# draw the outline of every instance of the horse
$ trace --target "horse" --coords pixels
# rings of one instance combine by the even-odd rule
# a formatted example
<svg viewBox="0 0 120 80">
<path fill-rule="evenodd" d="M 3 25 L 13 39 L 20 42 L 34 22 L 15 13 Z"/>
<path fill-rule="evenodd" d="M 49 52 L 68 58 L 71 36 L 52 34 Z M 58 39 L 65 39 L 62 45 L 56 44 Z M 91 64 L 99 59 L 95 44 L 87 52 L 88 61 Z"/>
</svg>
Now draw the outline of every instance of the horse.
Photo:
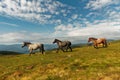
<svg viewBox="0 0 120 80">
<path fill-rule="evenodd" d="M 104 46 L 102 47 L 107 47 L 107 40 L 104 38 L 98 38 L 98 39 L 93 37 L 89 37 L 88 39 L 88 43 L 91 42 L 93 43 L 94 48 L 98 48 L 98 44 L 102 44 Z"/>
<path fill-rule="evenodd" d="M 33 51 L 34 50 L 35 50 L 39 49 L 40 53 L 41 51 L 43 55 L 45 50 L 44 49 L 44 44 L 36 43 L 27 42 L 23 42 L 22 47 L 22 48 L 26 46 L 28 47 L 29 51 L 29 55 L 31 55 Z"/>
<path fill-rule="evenodd" d="M 72 53 L 71 42 L 69 41 L 63 41 L 56 39 L 52 42 L 54 43 L 52 44 L 57 43 L 58 47 L 56 52 L 57 54 L 60 48 L 63 52 L 65 52 L 63 48 L 66 48 L 66 52 L 67 52 L 69 48 Z"/>
</svg>

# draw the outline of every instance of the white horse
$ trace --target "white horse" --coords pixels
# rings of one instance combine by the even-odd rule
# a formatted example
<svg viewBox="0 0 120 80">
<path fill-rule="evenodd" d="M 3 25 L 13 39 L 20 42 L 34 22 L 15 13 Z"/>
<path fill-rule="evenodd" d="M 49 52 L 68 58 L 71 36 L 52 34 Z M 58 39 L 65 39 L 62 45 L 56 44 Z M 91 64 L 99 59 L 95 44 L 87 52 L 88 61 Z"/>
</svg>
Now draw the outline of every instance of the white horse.
<svg viewBox="0 0 120 80">
<path fill-rule="evenodd" d="M 44 45 L 39 43 L 33 43 L 27 42 L 23 42 L 22 47 L 22 48 L 26 46 L 28 47 L 30 54 L 28 55 L 31 55 L 33 51 L 34 50 L 35 50 L 39 49 L 40 51 L 41 53 L 42 51 L 42 55 L 43 54 L 45 50 L 44 49 Z"/>
</svg>

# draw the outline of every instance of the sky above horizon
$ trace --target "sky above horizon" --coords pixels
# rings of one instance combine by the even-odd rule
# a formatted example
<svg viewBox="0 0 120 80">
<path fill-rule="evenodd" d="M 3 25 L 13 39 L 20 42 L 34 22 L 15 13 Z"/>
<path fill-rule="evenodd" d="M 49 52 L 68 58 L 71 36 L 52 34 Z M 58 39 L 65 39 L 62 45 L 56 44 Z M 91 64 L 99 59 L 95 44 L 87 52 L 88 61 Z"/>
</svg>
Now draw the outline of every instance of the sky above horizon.
<svg viewBox="0 0 120 80">
<path fill-rule="evenodd" d="M 74 43 L 80 42 L 80 40 L 87 40 L 88 37 L 94 37 L 98 38 L 100 37 L 104 37 L 108 39 L 120 39 L 120 0 L 0 0 L 0 44 L 7 44 L 20 43 L 24 41 L 36 42 L 47 43 L 52 43 L 52 41 L 56 38 L 58 38 L 62 40 L 69 40 L 73 42 Z"/>
</svg>

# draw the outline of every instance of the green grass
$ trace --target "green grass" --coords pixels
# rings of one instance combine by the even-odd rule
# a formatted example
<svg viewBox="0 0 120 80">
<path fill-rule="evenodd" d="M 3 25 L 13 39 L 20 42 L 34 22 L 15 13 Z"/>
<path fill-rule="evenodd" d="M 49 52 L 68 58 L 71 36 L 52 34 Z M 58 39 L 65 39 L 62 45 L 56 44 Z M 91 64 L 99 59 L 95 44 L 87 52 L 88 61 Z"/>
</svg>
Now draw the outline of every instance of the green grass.
<svg viewBox="0 0 120 80">
<path fill-rule="evenodd" d="M 73 49 L 73 52 L 64 52 L 64 54 L 61 50 L 59 53 L 55 53 L 55 50 L 49 51 L 47 51 L 45 55 L 43 55 L 38 53 L 31 55 L 33 56 L 28 56 L 28 54 L 14 55 L 0 55 L 0 80 L 120 80 L 120 41 L 113 41 L 115 42 L 111 42 L 108 48 L 102 48 L 96 49 L 91 46 L 79 47 Z"/>
</svg>

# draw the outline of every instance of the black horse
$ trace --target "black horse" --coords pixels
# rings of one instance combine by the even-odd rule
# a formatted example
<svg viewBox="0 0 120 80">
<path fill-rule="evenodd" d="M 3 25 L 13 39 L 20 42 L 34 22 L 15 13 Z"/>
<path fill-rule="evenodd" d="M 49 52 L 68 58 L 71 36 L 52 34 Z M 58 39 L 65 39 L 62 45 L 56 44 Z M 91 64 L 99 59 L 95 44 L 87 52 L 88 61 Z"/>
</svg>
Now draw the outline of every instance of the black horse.
<svg viewBox="0 0 120 80">
<path fill-rule="evenodd" d="M 56 39 L 52 42 L 55 43 L 57 43 L 58 47 L 57 51 L 56 52 L 57 54 L 60 48 L 64 53 L 64 49 L 62 48 L 66 48 L 66 50 L 67 52 L 69 48 L 71 52 L 72 51 L 71 44 L 71 42 L 69 41 L 63 41 Z"/>
</svg>

